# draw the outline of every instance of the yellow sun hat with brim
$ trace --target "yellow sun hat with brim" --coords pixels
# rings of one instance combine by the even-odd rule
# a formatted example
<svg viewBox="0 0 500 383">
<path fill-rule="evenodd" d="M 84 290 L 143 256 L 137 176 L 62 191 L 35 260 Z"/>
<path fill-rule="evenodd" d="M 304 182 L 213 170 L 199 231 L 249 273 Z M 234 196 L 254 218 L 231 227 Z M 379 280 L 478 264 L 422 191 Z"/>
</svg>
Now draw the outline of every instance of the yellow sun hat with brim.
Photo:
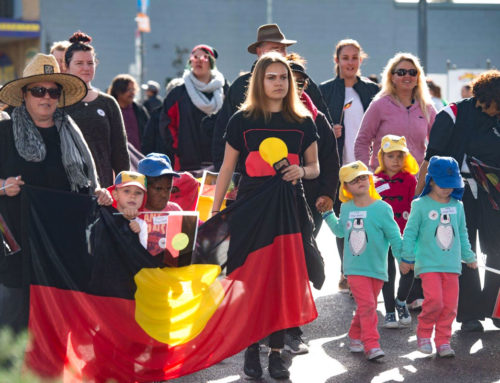
<svg viewBox="0 0 500 383">
<path fill-rule="evenodd" d="M 356 178 L 363 175 L 368 175 L 370 184 L 369 192 L 370 196 L 374 199 L 381 199 L 381 197 L 376 190 L 373 179 L 373 175 L 368 168 L 362 161 L 356 161 L 345 165 L 340 168 L 339 175 L 340 183 L 339 198 L 341 202 L 346 202 L 350 201 L 353 197 L 349 191 L 345 189 L 345 183 L 351 182 Z"/>
<path fill-rule="evenodd" d="M 29 84 L 43 82 L 53 82 L 59 84 L 62 88 L 62 93 L 59 99 L 58 107 L 70 106 L 82 100 L 87 95 L 87 87 L 84 81 L 78 77 L 70 74 L 61 73 L 56 58 L 52 55 L 47 55 L 39 53 L 28 63 L 23 72 L 23 77 L 9 82 L 2 87 L 0 91 L 0 101 L 15 107 L 21 106 L 24 100 L 23 93 L 23 88 Z"/>
<path fill-rule="evenodd" d="M 391 135 L 387 135 L 382 138 L 381 143 L 380 149 L 378 153 L 378 157 L 379 165 L 374 173 L 378 173 L 385 170 L 383 162 L 382 153 L 387 153 L 397 151 L 402 151 L 405 155 L 404 164 L 402 170 L 403 171 L 413 175 L 417 174 L 419 170 L 419 166 L 417 162 L 410 152 L 408 148 L 406 142 L 406 138 L 403 136 Z"/>
</svg>

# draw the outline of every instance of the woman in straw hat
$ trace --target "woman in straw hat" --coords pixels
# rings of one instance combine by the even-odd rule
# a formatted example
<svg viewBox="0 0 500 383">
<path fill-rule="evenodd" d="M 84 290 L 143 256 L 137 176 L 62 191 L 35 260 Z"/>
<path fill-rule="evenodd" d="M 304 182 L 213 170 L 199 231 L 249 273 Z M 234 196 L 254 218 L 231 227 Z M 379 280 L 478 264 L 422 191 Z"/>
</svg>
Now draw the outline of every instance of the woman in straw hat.
<svg viewBox="0 0 500 383">
<path fill-rule="evenodd" d="M 0 121 L 0 212 L 10 228 L 14 237 L 19 238 L 21 231 L 21 200 L 20 196 L 21 186 L 25 184 L 79 193 L 95 194 L 99 204 L 111 205 L 112 199 L 108 192 L 101 189 L 98 183 L 93 159 L 78 127 L 62 108 L 76 103 L 86 96 L 87 90 L 85 83 L 76 76 L 60 73 L 56 59 L 51 55 L 37 54 L 24 70 L 22 78 L 7 83 L 0 91 L 0 101 L 15 107 L 11 115 L 11 120 Z M 6 324 L 16 329 L 21 329 L 27 325 L 28 311 L 27 292 L 22 289 L 22 257 L 17 256 L 0 264 L 0 282 L 12 288 L 3 288 L 2 295 L 9 310 L 0 310 L 0 325 Z"/>
</svg>

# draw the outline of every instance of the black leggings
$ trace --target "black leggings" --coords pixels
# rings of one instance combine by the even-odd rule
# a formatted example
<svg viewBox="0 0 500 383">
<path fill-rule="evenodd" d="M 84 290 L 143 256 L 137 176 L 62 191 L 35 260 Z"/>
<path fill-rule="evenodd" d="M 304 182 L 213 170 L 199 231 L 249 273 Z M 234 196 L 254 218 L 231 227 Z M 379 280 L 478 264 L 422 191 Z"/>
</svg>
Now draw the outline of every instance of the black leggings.
<svg viewBox="0 0 500 383">
<path fill-rule="evenodd" d="M 388 258 L 388 270 L 389 280 L 384 283 L 382 290 L 383 294 L 386 313 L 390 313 L 395 312 L 395 300 L 394 296 L 395 292 L 395 285 L 396 273 L 395 260 L 392 253 L 391 249 L 389 249 Z M 406 301 L 412 287 L 414 278 L 414 273 L 412 269 L 406 274 L 401 274 L 397 293 L 397 299 L 401 301 Z"/>
<path fill-rule="evenodd" d="M 268 347 L 272 349 L 283 349 L 284 345 L 284 339 L 285 331 L 287 330 L 279 330 L 269 335 L 268 340 L 269 338 Z M 250 347 L 259 345 L 259 343 L 255 343 L 250 346 Z"/>
</svg>

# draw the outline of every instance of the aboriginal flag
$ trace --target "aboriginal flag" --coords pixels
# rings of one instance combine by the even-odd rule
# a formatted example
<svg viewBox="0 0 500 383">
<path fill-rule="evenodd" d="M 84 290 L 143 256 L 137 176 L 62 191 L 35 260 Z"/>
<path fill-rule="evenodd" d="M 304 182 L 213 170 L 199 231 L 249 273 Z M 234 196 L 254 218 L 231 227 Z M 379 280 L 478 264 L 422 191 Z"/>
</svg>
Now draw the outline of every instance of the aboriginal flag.
<svg viewBox="0 0 500 383">
<path fill-rule="evenodd" d="M 66 382 L 92 381 L 147 382 L 176 378 L 210 366 L 242 350 L 249 345 L 280 329 L 303 325 L 315 319 L 317 315 L 309 285 L 293 187 L 275 176 L 244 201 L 239 201 L 200 227 L 192 264 L 184 267 L 166 267 L 158 257 L 153 257 L 140 245 L 137 235 L 131 232 L 126 220 L 111 208 L 98 207 L 92 197 L 29 187 L 23 189 L 23 249 L 31 264 L 30 309 L 29 329 L 31 334 L 31 343 L 26 354 L 26 365 L 43 377 L 62 378 Z"/>
</svg>

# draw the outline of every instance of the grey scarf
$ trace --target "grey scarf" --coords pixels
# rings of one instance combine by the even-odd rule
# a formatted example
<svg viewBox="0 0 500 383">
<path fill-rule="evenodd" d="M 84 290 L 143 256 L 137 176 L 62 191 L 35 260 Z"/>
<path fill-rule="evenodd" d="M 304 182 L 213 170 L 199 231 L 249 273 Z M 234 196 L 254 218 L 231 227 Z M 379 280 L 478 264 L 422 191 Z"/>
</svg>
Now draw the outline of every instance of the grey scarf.
<svg viewBox="0 0 500 383">
<path fill-rule="evenodd" d="M 206 84 L 198 80 L 191 71 L 187 70 L 184 73 L 183 78 L 188 95 L 195 106 L 206 114 L 209 115 L 217 113 L 222 106 L 223 100 L 223 94 L 224 76 L 217 70 L 212 68 L 211 72 L 212 76 L 210 81 Z M 204 93 L 213 93 L 212 99 L 208 99 Z"/>
<path fill-rule="evenodd" d="M 61 142 L 62 162 L 71 187 L 71 191 L 77 192 L 82 188 L 90 188 L 91 194 L 99 185 L 97 179 L 94 161 L 80 130 L 70 116 L 64 113 L 57 107 L 53 117 Z M 15 108 L 12 114 L 13 130 L 15 146 L 20 156 L 30 162 L 40 162 L 44 160 L 46 156 L 46 147 L 42 137 L 35 125 L 24 104 L 19 107 Z"/>
</svg>

